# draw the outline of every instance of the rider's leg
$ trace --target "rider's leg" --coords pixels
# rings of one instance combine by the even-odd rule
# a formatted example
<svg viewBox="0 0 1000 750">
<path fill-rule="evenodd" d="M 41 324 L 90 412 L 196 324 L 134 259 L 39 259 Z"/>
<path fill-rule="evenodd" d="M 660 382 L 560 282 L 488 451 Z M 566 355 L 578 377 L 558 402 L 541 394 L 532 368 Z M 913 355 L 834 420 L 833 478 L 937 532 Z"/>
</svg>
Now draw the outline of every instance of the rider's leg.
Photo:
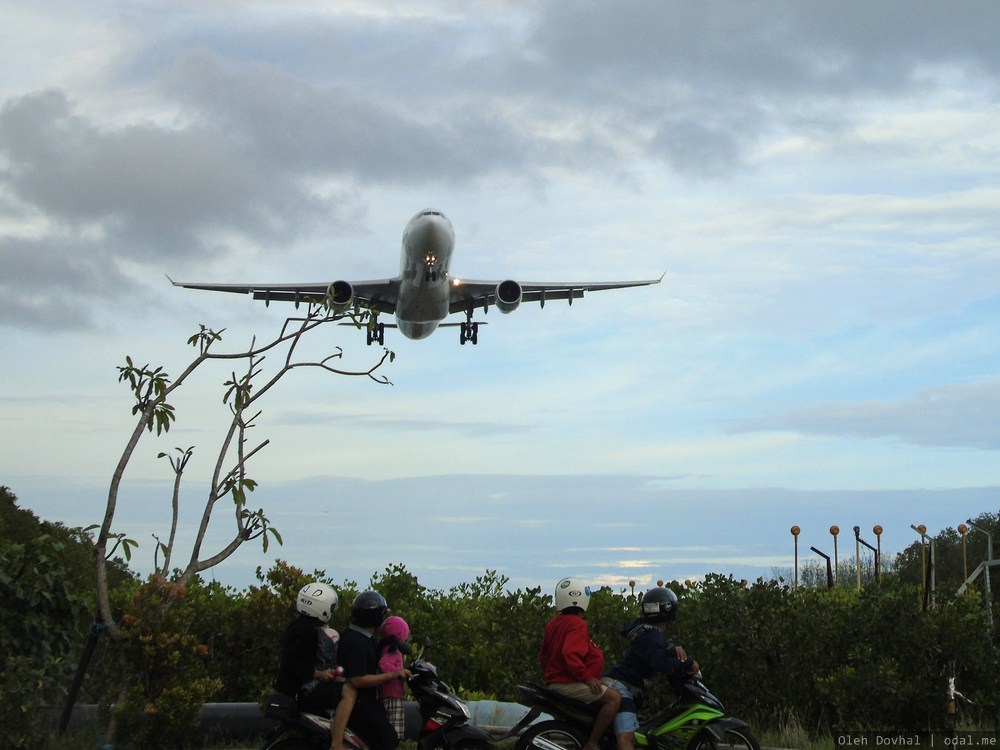
<svg viewBox="0 0 1000 750">
<path fill-rule="evenodd" d="M 359 734 L 371 750 L 396 750 L 399 743 L 399 738 L 395 729 L 390 722 L 381 701 L 376 698 L 368 699 L 359 698 L 356 702 L 352 714 L 348 723 L 351 730 Z"/>
<path fill-rule="evenodd" d="M 343 737 L 357 698 L 357 690 L 346 681 L 343 685 L 341 698 L 336 707 L 334 719 L 331 725 L 331 750 L 344 750 Z"/>
<path fill-rule="evenodd" d="M 585 746 L 585 750 L 597 750 L 601 739 L 610 725 L 618 711 L 621 703 L 621 695 L 615 690 L 608 687 L 596 702 L 600 707 L 596 715 L 591 734 L 589 740 Z"/>
<path fill-rule="evenodd" d="M 605 678 L 605 682 L 620 693 L 620 704 L 619 709 L 613 720 L 614 731 L 616 736 L 616 750 L 634 750 L 635 742 L 634 734 L 639 726 L 636 703 L 631 688 L 625 683 L 612 679 Z"/>
</svg>

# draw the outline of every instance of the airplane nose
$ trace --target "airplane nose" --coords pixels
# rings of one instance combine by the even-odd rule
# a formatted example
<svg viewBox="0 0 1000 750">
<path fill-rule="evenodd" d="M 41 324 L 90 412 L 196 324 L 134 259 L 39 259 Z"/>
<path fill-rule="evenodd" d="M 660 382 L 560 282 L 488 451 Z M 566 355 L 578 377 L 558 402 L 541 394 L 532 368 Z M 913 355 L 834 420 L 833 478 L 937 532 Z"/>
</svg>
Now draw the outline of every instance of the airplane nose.
<svg viewBox="0 0 1000 750">
<path fill-rule="evenodd" d="M 434 216 L 424 216 L 413 229 L 411 236 L 412 241 L 424 247 L 432 246 L 437 247 L 447 243 L 450 235 L 449 229 L 445 221 L 438 217 Z"/>
</svg>

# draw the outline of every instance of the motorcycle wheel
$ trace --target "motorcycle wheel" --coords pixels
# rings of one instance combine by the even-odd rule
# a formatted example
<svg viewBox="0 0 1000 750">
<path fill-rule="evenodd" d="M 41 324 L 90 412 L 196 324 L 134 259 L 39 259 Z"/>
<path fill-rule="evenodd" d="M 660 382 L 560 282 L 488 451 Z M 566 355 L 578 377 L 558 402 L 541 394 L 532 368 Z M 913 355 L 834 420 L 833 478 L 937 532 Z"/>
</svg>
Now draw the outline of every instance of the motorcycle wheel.
<svg viewBox="0 0 1000 750">
<path fill-rule="evenodd" d="M 706 729 L 701 729 L 693 738 L 687 746 L 686 750 L 718 750 L 719 746 L 715 735 L 710 731 Z"/>
<path fill-rule="evenodd" d="M 725 740 L 721 743 L 717 743 L 717 747 L 727 749 L 731 748 L 735 750 L 761 750 L 761 746 L 749 729 L 743 728 L 730 728 L 725 731 Z"/>
<path fill-rule="evenodd" d="M 534 724 L 518 738 L 515 750 L 580 750 L 587 740 L 577 730 L 567 723 L 555 719 Z"/>
<path fill-rule="evenodd" d="M 293 736 L 289 736 L 280 739 L 273 743 L 266 745 L 262 750 L 318 750 L 318 748 L 329 748 L 329 741 L 322 743 L 303 737 Z"/>
<path fill-rule="evenodd" d="M 488 742 L 484 741 L 468 740 L 464 740 L 450 746 L 450 750 L 490 750 L 491 746 Z"/>
</svg>

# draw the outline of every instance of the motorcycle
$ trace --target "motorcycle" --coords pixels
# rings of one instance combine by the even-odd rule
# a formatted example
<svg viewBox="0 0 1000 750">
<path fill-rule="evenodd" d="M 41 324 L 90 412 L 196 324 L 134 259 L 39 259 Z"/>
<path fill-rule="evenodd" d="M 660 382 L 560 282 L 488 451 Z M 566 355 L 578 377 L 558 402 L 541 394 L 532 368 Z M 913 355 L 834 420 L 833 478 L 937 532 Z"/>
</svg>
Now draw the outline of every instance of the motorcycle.
<svg viewBox="0 0 1000 750">
<path fill-rule="evenodd" d="M 413 660 L 409 667 L 412 676 L 408 683 L 419 710 L 421 725 L 417 739 L 419 750 L 434 750 L 438 748 L 449 750 L 486 750 L 491 747 L 494 740 L 487 732 L 471 724 L 471 714 L 466 703 L 456 695 L 450 686 L 439 678 L 436 667 L 426 659 L 429 643 L 427 642 L 421 658 Z M 260 750 L 312 750 L 329 748 L 332 716 L 312 714 L 298 711 L 287 697 L 277 693 L 270 693 L 262 704 L 265 716 L 276 720 L 277 726 L 266 737 Z M 366 740 L 348 728 L 344 736 L 344 747 L 356 750 L 370 750 Z"/>
<path fill-rule="evenodd" d="M 726 716 L 723 703 L 702 683 L 701 672 L 675 684 L 677 699 L 652 717 L 641 721 L 635 736 L 635 748 L 699 750 L 716 750 L 721 747 L 760 750 L 760 746 L 745 721 Z M 519 689 L 531 708 L 518 727 L 526 729 L 517 742 L 516 750 L 581 750 L 589 736 L 596 712 L 595 706 L 567 698 L 536 685 L 520 685 Z M 616 750 L 614 731 L 609 729 L 599 744 L 603 750 Z M 532 724 L 544 712 L 554 718 Z"/>
</svg>

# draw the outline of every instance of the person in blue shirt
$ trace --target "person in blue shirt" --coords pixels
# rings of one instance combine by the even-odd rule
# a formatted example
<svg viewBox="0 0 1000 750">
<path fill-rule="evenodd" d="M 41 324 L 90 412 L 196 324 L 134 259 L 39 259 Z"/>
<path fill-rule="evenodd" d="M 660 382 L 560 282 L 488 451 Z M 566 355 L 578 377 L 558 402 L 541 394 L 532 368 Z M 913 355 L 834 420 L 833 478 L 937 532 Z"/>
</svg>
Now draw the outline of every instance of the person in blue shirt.
<svg viewBox="0 0 1000 750">
<path fill-rule="evenodd" d="M 667 588 L 659 587 L 648 590 L 642 597 L 640 617 L 626 625 L 621 633 L 629 642 L 622 659 L 605 672 L 604 681 L 621 694 L 621 706 L 613 722 L 618 750 L 633 750 L 635 743 L 634 735 L 639 726 L 635 700 L 650 686 L 657 675 L 663 673 L 672 681 L 696 674 L 700 668 L 696 661 L 687 655 L 683 648 L 672 643 L 665 634 L 666 626 L 677 618 L 678 602 L 676 594 Z"/>
</svg>

